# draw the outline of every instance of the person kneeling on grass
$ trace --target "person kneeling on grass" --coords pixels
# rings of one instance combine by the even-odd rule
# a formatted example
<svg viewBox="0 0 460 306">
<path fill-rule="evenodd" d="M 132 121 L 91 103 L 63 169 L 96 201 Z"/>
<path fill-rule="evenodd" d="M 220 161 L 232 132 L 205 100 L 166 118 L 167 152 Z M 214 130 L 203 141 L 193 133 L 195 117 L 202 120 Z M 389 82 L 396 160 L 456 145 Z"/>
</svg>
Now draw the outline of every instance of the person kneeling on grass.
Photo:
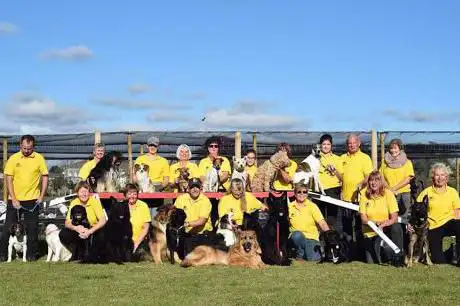
<svg viewBox="0 0 460 306">
<path fill-rule="evenodd" d="M 318 226 L 323 231 L 328 231 L 329 227 L 317 205 L 307 199 L 308 193 L 308 187 L 303 184 L 296 184 L 294 187 L 295 200 L 288 205 L 291 237 L 290 238 L 296 249 L 296 259 L 298 260 L 317 261 L 321 259 L 321 255 L 316 248 L 320 246 Z"/>
<path fill-rule="evenodd" d="M 382 175 L 379 171 L 372 171 L 367 180 L 367 187 L 361 191 L 361 195 L 359 203 L 359 210 L 361 219 L 363 226 L 363 232 L 365 239 L 364 243 L 366 259 L 367 263 L 382 263 L 380 252 L 381 242 L 381 238 L 367 225 L 368 221 L 373 221 L 385 234 L 389 235 L 391 240 L 401 249 L 401 254 L 404 254 L 403 247 L 403 234 L 401 226 L 397 223 L 398 215 L 398 205 L 394 193 L 386 187 L 384 179 Z M 398 264 L 390 247 L 384 247 L 386 258 L 397 264 Z"/>
</svg>

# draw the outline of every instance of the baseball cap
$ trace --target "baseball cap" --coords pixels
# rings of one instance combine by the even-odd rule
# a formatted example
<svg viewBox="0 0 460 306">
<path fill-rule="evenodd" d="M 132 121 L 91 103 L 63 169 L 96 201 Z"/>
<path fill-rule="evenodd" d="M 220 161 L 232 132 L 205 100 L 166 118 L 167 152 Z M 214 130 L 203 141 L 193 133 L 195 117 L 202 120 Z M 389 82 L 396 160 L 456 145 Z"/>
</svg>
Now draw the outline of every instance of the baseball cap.
<svg viewBox="0 0 460 306">
<path fill-rule="evenodd" d="M 198 178 L 193 178 L 191 179 L 190 179 L 188 184 L 189 188 L 191 188 L 196 187 L 201 188 L 201 180 Z"/>
<path fill-rule="evenodd" d="M 153 145 L 158 146 L 159 144 L 159 138 L 155 136 L 152 136 L 148 139 L 147 144 L 148 145 Z"/>
</svg>

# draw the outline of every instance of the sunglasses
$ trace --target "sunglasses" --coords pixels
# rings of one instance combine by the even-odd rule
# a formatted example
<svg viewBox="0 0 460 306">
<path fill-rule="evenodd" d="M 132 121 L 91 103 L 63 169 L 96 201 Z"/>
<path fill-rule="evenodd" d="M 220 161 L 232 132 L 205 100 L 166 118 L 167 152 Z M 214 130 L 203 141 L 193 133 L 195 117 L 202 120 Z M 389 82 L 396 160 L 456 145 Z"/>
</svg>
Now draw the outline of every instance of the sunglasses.
<svg viewBox="0 0 460 306">
<path fill-rule="evenodd" d="M 212 145 L 212 144 L 207 147 L 209 148 L 219 148 L 219 146 L 217 145 Z"/>
<path fill-rule="evenodd" d="M 158 146 L 154 144 L 149 144 L 148 147 L 153 147 L 157 148 Z"/>
<path fill-rule="evenodd" d="M 305 190 L 301 190 L 303 191 L 297 191 L 294 193 L 299 194 L 306 194 L 309 192 Z"/>
</svg>

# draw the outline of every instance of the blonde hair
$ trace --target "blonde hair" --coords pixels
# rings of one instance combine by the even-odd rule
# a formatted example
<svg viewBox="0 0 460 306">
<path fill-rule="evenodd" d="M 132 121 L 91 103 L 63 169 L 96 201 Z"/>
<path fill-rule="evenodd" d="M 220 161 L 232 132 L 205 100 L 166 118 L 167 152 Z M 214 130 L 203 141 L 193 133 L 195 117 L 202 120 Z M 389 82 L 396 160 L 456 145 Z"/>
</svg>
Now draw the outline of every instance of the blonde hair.
<svg viewBox="0 0 460 306">
<path fill-rule="evenodd" d="M 377 170 L 375 170 L 370 173 L 368 178 L 367 181 L 367 187 L 365 195 L 369 199 L 374 196 L 378 195 L 380 196 L 384 196 L 386 187 L 386 183 L 384 178 L 382 174 Z M 375 179 L 379 181 L 380 181 L 380 185 L 378 189 L 375 193 L 369 188 L 369 182 Z"/>
<path fill-rule="evenodd" d="M 240 199 L 241 201 L 241 208 L 242 212 L 246 212 L 247 210 L 247 204 L 245 196 L 245 191 L 244 184 L 242 180 L 238 178 L 235 178 L 230 181 L 230 187 L 228 191 L 227 190 L 227 194 L 232 194 L 232 191 L 234 187 L 240 186 L 242 189 L 242 195 Z"/>
</svg>

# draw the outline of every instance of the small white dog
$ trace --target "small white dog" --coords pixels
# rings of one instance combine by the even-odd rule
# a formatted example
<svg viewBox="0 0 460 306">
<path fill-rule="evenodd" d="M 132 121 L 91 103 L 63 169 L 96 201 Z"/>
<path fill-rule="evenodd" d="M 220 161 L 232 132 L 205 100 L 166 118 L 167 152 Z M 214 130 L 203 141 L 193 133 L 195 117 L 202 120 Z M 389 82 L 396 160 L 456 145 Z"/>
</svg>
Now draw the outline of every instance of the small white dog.
<svg viewBox="0 0 460 306">
<path fill-rule="evenodd" d="M 319 158 L 318 160 L 319 154 L 319 150 L 318 145 L 316 150 L 312 149 L 312 153 L 299 164 L 299 169 L 303 169 L 295 173 L 293 177 L 293 183 L 295 184 L 303 181 L 304 184 L 309 184 L 313 178 L 314 186 L 313 191 L 320 192 L 324 195 L 325 193 L 323 188 L 319 180 L 319 173 L 321 165 Z"/>
<path fill-rule="evenodd" d="M 141 193 L 150 193 L 154 192 L 155 189 L 149 177 L 149 166 L 145 164 L 137 164 L 133 167 L 135 167 L 135 173 L 137 182 Z"/>
<path fill-rule="evenodd" d="M 247 189 L 248 185 L 248 174 L 245 169 L 246 165 L 246 157 L 240 158 L 239 159 L 234 156 L 233 157 L 233 170 L 231 179 L 233 179 L 237 178 L 241 180 L 242 180 L 244 188 Z"/>
<path fill-rule="evenodd" d="M 13 223 L 10 229 L 10 234 L 8 248 L 8 258 L 7 262 L 11 262 L 12 258 L 13 250 L 17 253 L 15 254 L 21 253 L 23 256 L 22 262 L 27 262 L 26 256 L 27 250 L 27 237 L 25 228 L 22 223 Z"/>
<path fill-rule="evenodd" d="M 72 255 L 68 249 L 63 246 L 59 238 L 60 229 L 54 224 L 48 224 L 45 230 L 45 234 L 46 240 L 48 247 L 48 252 L 46 261 L 49 262 L 51 259 L 53 262 L 64 261 L 64 262 L 69 261 Z"/>
<path fill-rule="evenodd" d="M 206 176 L 206 180 L 203 187 L 203 191 L 206 192 L 218 192 L 219 190 L 220 184 L 219 179 L 220 181 L 219 175 L 220 169 L 223 162 L 223 159 L 220 157 L 214 159 L 212 168 L 209 170 Z"/>
</svg>

